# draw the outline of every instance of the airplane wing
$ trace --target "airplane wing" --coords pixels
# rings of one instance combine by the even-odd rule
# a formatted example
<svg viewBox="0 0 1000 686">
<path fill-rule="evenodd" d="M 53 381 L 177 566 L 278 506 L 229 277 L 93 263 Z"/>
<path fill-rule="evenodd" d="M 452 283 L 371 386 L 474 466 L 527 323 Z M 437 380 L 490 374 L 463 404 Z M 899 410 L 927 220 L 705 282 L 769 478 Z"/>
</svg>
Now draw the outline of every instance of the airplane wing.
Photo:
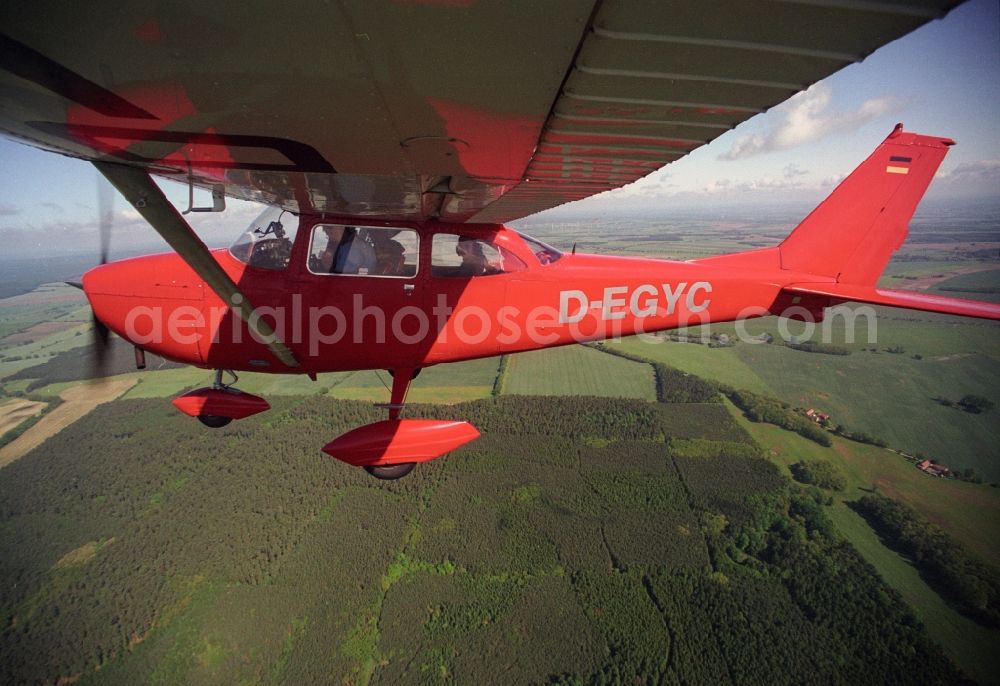
<svg viewBox="0 0 1000 686">
<path fill-rule="evenodd" d="M 39 0 L 30 3 L 6 2 L 0 9 L 0 132 L 28 144 L 75 157 L 136 165 L 151 173 L 208 188 L 222 184 L 227 195 L 285 207 L 359 217 L 501 223 L 631 183 L 703 145 L 742 122 L 951 9 L 958 0 L 514 0 L 347 0 L 295 4 L 197 1 L 98 3 Z"/>
</svg>

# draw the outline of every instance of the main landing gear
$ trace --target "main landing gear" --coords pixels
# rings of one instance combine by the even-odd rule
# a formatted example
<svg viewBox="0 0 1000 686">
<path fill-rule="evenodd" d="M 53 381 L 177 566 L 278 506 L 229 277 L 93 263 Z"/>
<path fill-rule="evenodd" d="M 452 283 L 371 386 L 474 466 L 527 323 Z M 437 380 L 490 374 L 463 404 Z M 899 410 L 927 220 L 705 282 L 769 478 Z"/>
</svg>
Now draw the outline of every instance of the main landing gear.
<svg viewBox="0 0 1000 686">
<path fill-rule="evenodd" d="M 413 368 L 392 369 L 393 380 L 390 403 L 377 406 L 388 410 L 388 419 L 359 427 L 340 436 L 322 448 L 325 453 L 351 465 L 361 467 L 376 479 L 393 480 L 408 475 L 416 464 L 437 458 L 478 437 L 479 433 L 469 422 L 455 421 L 400 419 L 409 386 L 420 370 Z M 263 398 L 241 391 L 232 385 L 239 380 L 233 372 L 227 372 L 233 379 L 228 383 L 223 383 L 223 370 L 217 370 L 213 385 L 186 393 L 172 401 L 177 408 L 210 428 L 221 428 L 236 420 L 270 409 L 269 405 Z"/>
<path fill-rule="evenodd" d="M 390 403 L 377 406 L 388 410 L 389 419 L 363 426 L 346 433 L 324 446 L 323 451 L 335 458 L 353 465 L 363 467 L 370 475 L 383 480 L 394 480 L 409 474 L 417 463 L 435 459 L 478 437 L 479 433 L 470 423 L 462 421 L 400 419 L 409 385 L 421 370 L 412 368 L 400 368 L 389 371 L 393 379 Z"/>
<path fill-rule="evenodd" d="M 422 369 L 418 368 L 413 370 L 405 369 L 398 374 L 393 369 L 387 370 L 393 381 L 390 403 L 386 404 L 378 404 L 375 406 L 389 410 L 389 420 L 398 420 L 405 403 L 405 399 L 410 382 L 416 379 Z M 362 464 L 363 469 L 372 476 L 381 480 L 396 480 L 409 474 L 417 464 L 414 462 L 401 462 L 393 464 Z"/>
</svg>

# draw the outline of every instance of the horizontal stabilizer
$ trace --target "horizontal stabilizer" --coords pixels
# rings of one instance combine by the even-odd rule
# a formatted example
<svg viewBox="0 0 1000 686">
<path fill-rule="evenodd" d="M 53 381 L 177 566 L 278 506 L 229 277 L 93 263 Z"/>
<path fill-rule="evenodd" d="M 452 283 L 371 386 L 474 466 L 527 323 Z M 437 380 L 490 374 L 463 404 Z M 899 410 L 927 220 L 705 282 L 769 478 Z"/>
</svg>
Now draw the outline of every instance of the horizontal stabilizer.
<svg viewBox="0 0 1000 686">
<path fill-rule="evenodd" d="M 827 296 L 835 299 L 948 314 L 996 320 L 1000 320 L 1000 304 L 996 304 L 970 300 L 938 296 L 910 291 L 900 291 L 848 284 L 826 283 L 800 283 L 783 288 L 784 292 L 793 295 Z"/>
</svg>

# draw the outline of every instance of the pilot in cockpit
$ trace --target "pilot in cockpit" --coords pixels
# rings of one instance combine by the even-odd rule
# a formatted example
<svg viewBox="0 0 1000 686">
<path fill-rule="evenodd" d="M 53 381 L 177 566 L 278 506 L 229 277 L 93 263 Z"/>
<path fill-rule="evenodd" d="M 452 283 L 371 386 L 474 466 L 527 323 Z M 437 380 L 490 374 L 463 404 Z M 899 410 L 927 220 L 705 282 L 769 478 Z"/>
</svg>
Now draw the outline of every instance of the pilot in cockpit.
<svg viewBox="0 0 1000 686">
<path fill-rule="evenodd" d="M 481 244 L 477 239 L 467 236 L 461 236 L 456 243 L 455 252 L 463 260 L 456 272 L 455 276 L 472 277 L 486 274 L 489 265 Z"/>
<path fill-rule="evenodd" d="M 324 274 L 333 273 L 333 268 L 335 255 L 343 237 L 345 227 L 341 225 L 324 225 L 320 227 L 326 240 L 325 248 L 320 252 L 313 252 L 312 261 L 310 267 L 314 272 Z"/>
</svg>

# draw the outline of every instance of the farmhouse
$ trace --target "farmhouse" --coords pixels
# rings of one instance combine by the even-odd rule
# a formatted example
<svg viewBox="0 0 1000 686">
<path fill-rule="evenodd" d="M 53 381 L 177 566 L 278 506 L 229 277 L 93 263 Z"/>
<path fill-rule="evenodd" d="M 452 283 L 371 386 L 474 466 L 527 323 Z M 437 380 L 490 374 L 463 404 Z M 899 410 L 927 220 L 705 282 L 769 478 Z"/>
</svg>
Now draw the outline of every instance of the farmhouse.
<svg viewBox="0 0 1000 686">
<path fill-rule="evenodd" d="M 927 459 L 925 459 L 917 464 L 918 469 L 933 476 L 946 477 L 950 472 L 949 468 L 943 465 L 935 463 Z"/>
<path fill-rule="evenodd" d="M 820 412 L 810 407 L 806 412 L 806 416 L 812 420 L 817 423 L 823 423 L 829 420 L 830 416 L 829 414 Z"/>
</svg>

